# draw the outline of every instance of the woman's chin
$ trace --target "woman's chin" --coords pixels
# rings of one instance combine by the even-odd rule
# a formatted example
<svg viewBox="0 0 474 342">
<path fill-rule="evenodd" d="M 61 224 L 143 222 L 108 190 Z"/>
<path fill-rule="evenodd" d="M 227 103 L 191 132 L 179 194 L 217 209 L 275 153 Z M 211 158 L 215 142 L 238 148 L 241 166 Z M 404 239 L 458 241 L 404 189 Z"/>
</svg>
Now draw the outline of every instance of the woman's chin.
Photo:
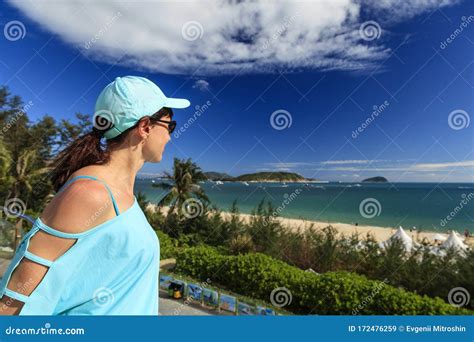
<svg viewBox="0 0 474 342">
<path fill-rule="evenodd" d="M 160 155 L 154 157 L 152 161 L 149 161 L 153 163 L 157 163 L 161 162 L 162 158 L 162 157 L 161 153 Z"/>
</svg>

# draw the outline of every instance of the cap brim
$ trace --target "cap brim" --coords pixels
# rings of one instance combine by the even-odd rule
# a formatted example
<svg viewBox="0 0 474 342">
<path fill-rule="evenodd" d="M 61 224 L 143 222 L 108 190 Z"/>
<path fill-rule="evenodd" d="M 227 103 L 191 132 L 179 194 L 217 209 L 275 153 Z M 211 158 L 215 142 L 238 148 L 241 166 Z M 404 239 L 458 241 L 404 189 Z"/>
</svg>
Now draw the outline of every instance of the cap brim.
<svg viewBox="0 0 474 342">
<path fill-rule="evenodd" d="M 186 99 L 174 98 L 167 98 L 165 105 L 165 107 L 180 109 L 189 107 L 190 105 L 190 101 Z"/>
</svg>

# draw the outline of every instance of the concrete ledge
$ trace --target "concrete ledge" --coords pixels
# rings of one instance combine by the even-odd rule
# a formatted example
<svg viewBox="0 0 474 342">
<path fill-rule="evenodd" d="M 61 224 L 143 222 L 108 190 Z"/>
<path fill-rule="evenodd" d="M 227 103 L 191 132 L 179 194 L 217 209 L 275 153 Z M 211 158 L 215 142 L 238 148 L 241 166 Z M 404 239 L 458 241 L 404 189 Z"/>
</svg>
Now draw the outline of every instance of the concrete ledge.
<svg viewBox="0 0 474 342">
<path fill-rule="evenodd" d="M 174 258 L 170 258 L 168 259 L 160 260 L 160 269 L 166 270 L 170 270 L 175 268 L 176 264 L 176 259 Z"/>
</svg>

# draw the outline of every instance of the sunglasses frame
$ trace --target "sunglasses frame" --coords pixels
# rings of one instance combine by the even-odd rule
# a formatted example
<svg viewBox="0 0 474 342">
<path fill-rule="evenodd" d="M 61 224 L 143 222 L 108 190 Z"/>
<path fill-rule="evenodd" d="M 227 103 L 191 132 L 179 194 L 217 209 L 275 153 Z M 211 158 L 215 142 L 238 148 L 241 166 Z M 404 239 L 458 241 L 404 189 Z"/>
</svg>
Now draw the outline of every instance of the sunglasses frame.
<svg viewBox="0 0 474 342">
<path fill-rule="evenodd" d="M 167 129 L 168 129 L 169 134 L 172 134 L 176 127 L 177 123 L 175 120 L 169 120 L 155 119 L 154 121 L 163 123 L 167 123 L 168 125 Z"/>
</svg>

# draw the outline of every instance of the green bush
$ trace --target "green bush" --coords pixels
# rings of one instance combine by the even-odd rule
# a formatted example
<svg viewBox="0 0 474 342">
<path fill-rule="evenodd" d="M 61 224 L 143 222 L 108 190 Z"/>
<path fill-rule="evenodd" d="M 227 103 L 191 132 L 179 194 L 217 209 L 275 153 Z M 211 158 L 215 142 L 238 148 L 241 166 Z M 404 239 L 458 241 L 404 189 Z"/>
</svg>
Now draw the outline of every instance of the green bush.
<svg viewBox="0 0 474 342">
<path fill-rule="evenodd" d="M 155 230 L 159 240 L 160 244 L 160 259 L 174 258 L 177 256 L 178 252 L 181 248 L 187 248 L 194 244 L 194 243 L 190 237 L 186 235 L 182 235 L 177 238 L 172 238 L 167 234 L 160 230 Z"/>
<path fill-rule="evenodd" d="M 202 280 L 211 279 L 214 283 L 218 283 L 240 294 L 268 301 L 273 289 L 280 287 L 286 287 L 292 294 L 292 303 L 284 308 L 300 314 L 346 315 L 351 314 L 413 315 L 472 314 L 472 312 L 464 309 L 459 309 L 448 304 L 439 298 L 431 298 L 396 288 L 385 282 L 370 280 L 363 276 L 346 272 L 330 272 L 319 275 L 307 272 L 265 255 L 258 253 L 234 256 L 220 254 L 212 247 L 192 247 L 180 249 L 177 254 L 177 271 Z"/>
<path fill-rule="evenodd" d="M 255 209 L 248 223 L 239 217 L 236 202 L 231 209 L 231 218 L 227 220 L 221 218 L 218 210 L 210 211 L 193 219 L 180 219 L 175 215 L 168 215 L 163 224 L 157 221 L 154 225 L 177 239 L 173 249 L 176 254 L 176 246 L 196 246 L 204 244 L 215 247 L 222 254 L 230 254 L 235 255 L 259 252 L 304 270 L 310 268 L 319 273 L 336 272 L 352 272 L 380 282 L 385 281 L 394 287 L 404 289 L 420 295 L 426 295 L 432 298 L 438 297 L 447 300 L 450 291 L 457 287 L 463 287 L 470 293 L 474 293 L 474 251 L 464 256 L 449 251 L 445 257 L 433 256 L 428 248 L 421 247 L 407 255 L 401 243 L 392 243 L 388 249 L 381 250 L 376 240 L 370 235 L 362 238 L 356 234 L 345 238 L 336 234 L 336 230 L 330 226 L 320 230 L 310 228 L 298 230 L 285 229 L 272 215 L 273 209 L 261 202 Z M 469 310 L 474 310 L 474 296 L 466 306 Z M 360 249 L 361 241 L 365 247 Z"/>
</svg>

